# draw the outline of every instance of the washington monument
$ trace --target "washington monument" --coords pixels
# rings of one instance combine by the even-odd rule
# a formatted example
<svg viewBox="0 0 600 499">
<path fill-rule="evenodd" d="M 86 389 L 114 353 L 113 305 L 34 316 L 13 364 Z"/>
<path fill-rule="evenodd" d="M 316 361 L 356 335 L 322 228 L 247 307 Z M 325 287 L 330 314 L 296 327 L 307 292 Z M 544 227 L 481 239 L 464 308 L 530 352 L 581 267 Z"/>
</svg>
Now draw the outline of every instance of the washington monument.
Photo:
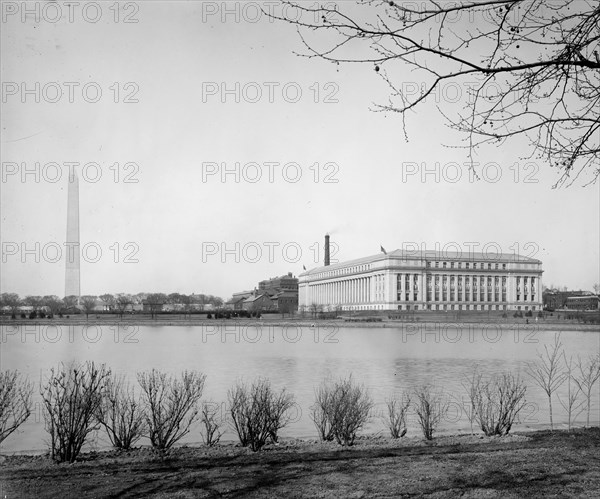
<svg viewBox="0 0 600 499">
<path fill-rule="evenodd" d="M 75 296 L 80 297 L 80 242 L 79 219 L 79 184 L 76 172 L 73 170 L 72 174 L 69 174 L 68 183 L 67 225 L 66 240 L 65 294 L 65 296 Z"/>
</svg>

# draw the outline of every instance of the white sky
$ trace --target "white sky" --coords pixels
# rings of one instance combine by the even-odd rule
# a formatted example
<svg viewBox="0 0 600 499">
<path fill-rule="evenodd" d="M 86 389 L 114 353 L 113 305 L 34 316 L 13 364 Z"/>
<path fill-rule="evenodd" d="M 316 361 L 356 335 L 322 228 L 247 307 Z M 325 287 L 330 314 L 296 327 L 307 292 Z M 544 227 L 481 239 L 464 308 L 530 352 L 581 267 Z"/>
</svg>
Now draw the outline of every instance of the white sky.
<svg viewBox="0 0 600 499">
<path fill-rule="evenodd" d="M 22 20 L 20 2 L 2 2 L 2 132 L 1 235 L 3 246 L 0 291 L 27 295 L 64 294 L 64 259 L 55 262 L 56 248 L 65 242 L 68 162 L 99 163 L 101 178 L 92 183 L 97 171 L 92 166 L 80 172 L 80 242 L 88 248 L 82 257 L 81 294 L 156 292 L 207 293 L 227 298 L 235 291 L 254 288 L 259 280 L 289 272 L 297 274 L 322 262 L 322 240 L 327 231 L 340 250 L 333 257 L 341 261 L 378 253 L 381 244 L 388 251 L 413 243 L 433 249 L 455 242 L 466 252 L 474 241 L 509 253 L 514 251 L 543 260 L 544 283 L 587 289 L 599 280 L 599 186 L 552 189 L 558 173 L 541 162 L 525 160 L 528 144 L 519 141 L 478 151 L 489 177 L 501 173 L 499 182 L 469 181 L 466 150 L 443 147 L 462 139 L 446 127 L 433 99 L 406 118 L 410 142 L 405 142 L 400 115 L 371 112 L 373 102 L 386 103 L 387 88 L 370 65 L 338 66 L 293 55 L 303 49 L 294 28 L 262 17 L 255 23 L 256 9 L 227 2 L 156 2 L 121 3 L 120 22 L 114 23 L 114 2 L 100 2 L 102 18 L 96 23 L 85 21 L 97 14 L 95 8 L 82 1 L 69 23 L 67 2 L 56 2 L 64 18 L 52 24 L 57 7 L 41 7 L 39 23 L 31 13 Z M 423 164 L 441 176 L 407 175 L 405 162 Z M 208 163 L 226 164 L 233 173 L 237 161 L 239 175 L 208 174 Z M 90 100 L 101 87 L 102 94 L 97 103 L 86 102 L 81 89 L 86 83 Z M 219 89 L 222 83 L 234 93 L 207 95 L 202 89 Z M 450 163 L 461 164 L 462 179 L 450 183 L 457 171 Z M 245 164 L 258 162 L 263 176 L 254 183 L 257 170 Z M 63 90 L 62 98 L 53 104 L 56 86 Z M 448 97 L 453 100 L 457 88 L 446 88 Z M 139 23 L 122 23 L 128 13 Z M 134 103 L 121 102 L 135 90 Z M 66 82 L 73 82 L 73 103 Z M 234 12 L 221 18 L 225 5 Z M 23 175 L 23 165 L 37 174 Z M 296 182 L 291 181 L 298 171 L 303 176 Z M 46 165 L 56 161 L 61 170 Z M 63 178 L 53 183 L 57 171 Z"/>
</svg>

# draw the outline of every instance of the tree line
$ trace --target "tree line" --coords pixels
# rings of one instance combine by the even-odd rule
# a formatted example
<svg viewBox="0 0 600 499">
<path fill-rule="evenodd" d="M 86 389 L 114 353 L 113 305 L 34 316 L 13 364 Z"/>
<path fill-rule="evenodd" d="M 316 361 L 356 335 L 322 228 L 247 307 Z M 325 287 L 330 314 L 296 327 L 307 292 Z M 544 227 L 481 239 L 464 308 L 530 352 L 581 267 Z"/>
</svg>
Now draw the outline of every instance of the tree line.
<svg viewBox="0 0 600 499">
<path fill-rule="evenodd" d="M 223 300 L 215 295 L 195 294 L 187 295 L 179 293 L 145 293 L 129 294 L 123 293 L 113 294 L 107 293 L 99 295 L 86 295 L 79 297 L 72 295 L 61 298 L 55 295 L 38 296 L 30 295 L 21 298 L 17 293 L 7 293 L 0 294 L 0 307 L 7 308 L 12 316 L 16 317 L 20 307 L 27 306 L 31 307 L 34 314 L 39 315 L 43 314 L 51 317 L 72 311 L 77 308 L 82 310 L 87 314 L 92 313 L 96 308 L 98 299 L 102 300 L 109 311 L 121 314 L 134 309 L 134 305 L 146 303 L 153 314 L 163 306 L 169 304 L 175 304 L 182 305 L 184 311 L 191 311 L 201 306 L 210 304 L 216 307 L 223 306 Z"/>
</svg>

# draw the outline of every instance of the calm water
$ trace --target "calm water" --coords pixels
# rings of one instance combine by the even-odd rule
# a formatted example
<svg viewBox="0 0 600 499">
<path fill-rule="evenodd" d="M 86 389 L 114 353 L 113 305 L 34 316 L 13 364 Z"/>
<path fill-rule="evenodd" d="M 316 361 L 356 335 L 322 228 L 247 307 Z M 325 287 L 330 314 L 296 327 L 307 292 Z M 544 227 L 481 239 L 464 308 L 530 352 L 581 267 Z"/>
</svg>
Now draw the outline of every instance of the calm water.
<svg viewBox="0 0 600 499">
<path fill-rule="evenodd" d="M 63 362 L 89 360 L 106 364 L 115 372 L 125 374 L 134 382 L 136 372 L 155 368 L 172 373 L 179 373 L 183 370 L 199 370 L 207 375 L 204 400 L 225 402 L 228 389 L 239 379 L 251 380 L 258 376 L 268 377 L 276 387 L 285 387 L 296 396 L 296 412 L 293 423 L 282 431 L 282 436 L 317 438 L 316 430 L 307 413 L 314 400 L 314 389 L 325 378 L 352 375 L 370 389 L 379 411 L 383 410 L 386 397 L 426 382 L 436 384 L 455 400 L 440 429 L 441 433 L 470 431 L 469 421 L 460 410 L 460 400 L 467 398 L 461 383 L 476 363 L 485 373 L 508 371 L 522 376 L 528 386 L 527 405 L 517 430 L 548 426 L 548 413 L 545 395 L 525 373 L 526 363 L 536 359 L 536 353 L 553 342 L 555 333 L 534 327 L 515 329 L 492 327 L 488 329 L 466 325 L 437 325 L 429 329 L 408 325 L 398 328 L 337 328 L 332 325 L 278 327 L 251 323 L 228 323 L 224 325 L 186 327 L 108 326 L 1 326 L 0 361 L 2 369 L 18 369 L 36 383 L 34 395 L 35 409 L 30 419 L 2 443 L 1 452 L 44 451 L 46 438 L 39 394 L 39 381 L 47 378 L 50 368 Z M 600 333 L 568 331 L 561 336 L 567 355 L 587 357 L 600 351 Z M 595 385 L 591 420 L 597 425 L 599 420 L 598 385 Z M 91 441 L 90 446 L 98 450 L 109 446 L 101 431 Z M 555 420 L 559 427 L 566 422 L 565 411 L 555 399 Z M 382 420 L 375 418 L 366 430 L 372 433 L 385 431 Z M 201 442 L 198 427 L 181 442 L 189 443 Z M 413 420 L 409 427 L 409 435 L 418 435 L 418 429 Z M 229 430 L 222 439 L 235 439 Z M 586 421 L 583 413 L 578 421 Z"/>
</svg>

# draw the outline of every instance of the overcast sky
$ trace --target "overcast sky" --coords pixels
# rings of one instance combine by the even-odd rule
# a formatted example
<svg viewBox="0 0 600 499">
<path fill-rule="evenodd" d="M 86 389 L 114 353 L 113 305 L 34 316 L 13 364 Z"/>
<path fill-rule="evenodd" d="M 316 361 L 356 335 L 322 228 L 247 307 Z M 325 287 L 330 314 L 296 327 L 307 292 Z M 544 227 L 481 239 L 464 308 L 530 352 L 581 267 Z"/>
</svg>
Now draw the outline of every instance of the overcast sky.
<svg viewBox="0 0 600 499">
<path fill-rule="evenodd" d="M 64 294 L 64 252 L 69 162 L 79 163 L 82 260 L 81 294 L 156 292 L 206 293 L 228 298 L 235 291 L 254 288 L 259 280 L 320 265 L 324 234 L 329 231 L 334 247 L 333 260 L 343 261 L 404 247 L 497 249 L 532 256 L 543 261 L 544 283 L 589 290 L 599 280 L 599 186 L 552 189 L 558 174 L 541 161 L 522 159 L 529 153 L 524 140 L 478 150 L 485 178 L 477 182 L 469 175 L 466 150 L 444 147 L 460 143 L 461 137 L 447 127 L 435 106 L 466 99 L 466 89 L 449 87 L 406 118 L 409 142 L 405 141 L 400 115 L 371 112 L 374 103 L 385 103 L 389 91 L 371 65 L 336 65 L 293 55 L 304 49 L 294 28 L 259 15 L 256 3 L 186 2 L 123 2 L 117 14 L 112 2 L 82 3 L 71 11 L 64 1 L 22 17 L 22 3 L 2 2 L 2 238 L 1 291 L 29 295 Z M 403 83 L 412 84 L 410 72 Z"/>
</svg>

